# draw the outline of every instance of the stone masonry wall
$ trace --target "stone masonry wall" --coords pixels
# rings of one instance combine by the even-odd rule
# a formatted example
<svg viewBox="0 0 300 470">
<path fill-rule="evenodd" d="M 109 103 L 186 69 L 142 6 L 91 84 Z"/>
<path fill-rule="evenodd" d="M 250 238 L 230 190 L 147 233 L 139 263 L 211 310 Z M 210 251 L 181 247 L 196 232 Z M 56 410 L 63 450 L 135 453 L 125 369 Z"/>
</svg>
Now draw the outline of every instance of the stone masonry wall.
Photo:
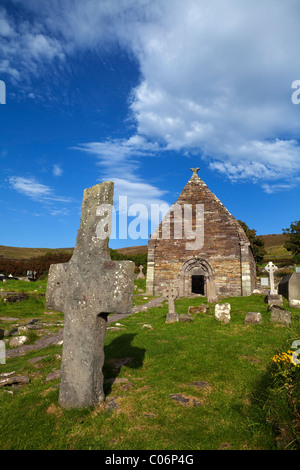
<svg viewBox="0 0 300 470">
<path fill-rule="evenodd" d="M 148 249 L 149 254 L 147 284 L 148 292 L 157 295 L 161 294 L 165 286 L 171 281 L 178 280 L 182 274 L 182 267 L 187 260 L 194 258 L 202 260 L 209 264 L 212 271 L 211 277 L 215 284 L 216 293 L 218 297 L 250 295 L 255 285 L 255 263 L 248 239 L 238 223 L 200 178 L 194 173 L 176 202 L 183 208 L 184 204 L 192 205 L 194 214 L 192 228 L 193 232 L 197 229 L 196 210 L 196 205 L 203 204 L 204 214 L 204 242 L 202 248 L 190 250 L 186 248 L 189 241 L 185 238 L 183 221 L 182 226 L 183 239 L 174 239 L 174 232 L 173 228 L 174 216 L 170 216 L 171 224 L 170 239 L 160 239 L 162 231 L 161 223 L 149 242 Z M 244 250 L 241 259 L 242 245 Z M 245 275 L 242 280 L 243 270 Z"/>
</svg>

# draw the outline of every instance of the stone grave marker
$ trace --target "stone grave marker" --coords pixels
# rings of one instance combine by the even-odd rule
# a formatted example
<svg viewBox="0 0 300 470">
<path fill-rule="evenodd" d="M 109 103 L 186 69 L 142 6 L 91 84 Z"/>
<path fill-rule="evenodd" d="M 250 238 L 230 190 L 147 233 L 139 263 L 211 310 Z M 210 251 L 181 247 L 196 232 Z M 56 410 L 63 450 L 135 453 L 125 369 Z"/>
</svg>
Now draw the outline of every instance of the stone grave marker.
<svg viewBox="0 0 300 470">
<path fill-rule="evenodd" d="M 48 309 L 65 312 L 65 319 L 59 404 L 63 407 L 70 408 L 83 408 L 96 405 L 104 401 L 103 380 L 102 368 L 104 361 L 104 344 L 108 313 L 115 313 L 123 314 L 131 312 L 134 280 L 134 263 L 130 261 L 111 261 L 108 246 L 111 223 L 111 216 L 113 204 L 113 182 L 105 182 L 84 190 L 81 220 L 73 255 L 69 263 L 50 265 L 46 296 L 46 305 Z"/>
<path fill-rule="evenodd" d="M 229 303 L 225 303 L 223 304 L 216 304 L 215 307 L 215 316 L 216 320 L 226 323 L 229 323 L 230 321 L 231 316 L 230 313 L 231 309 L 231 305 Z"/>
<path fill-rule="evenodd" d="M 282 295 L 278 295 L 278 293 L 276 289 L 275 288 L 274 273 L 279 269 L 271 262 L 270 262 L 266 265 L 265 270 L 269 273 L 269 277 L 270 289 L 269 294 L 266 299 L 266 300 L 268 304 L 277 305 L 281 306 L 283 303 Z"/>
<path fill-rule="evenodd" d="M 139 269 L 140 271 L 137 277 L 137 279 L 145 279 L 145 275 L 143 273 L 143 266 L 141 265 L 140 264 Z"/>
<path fill-rule="evenodd" d="M 166 319 L 165 323 L 171 323 L 179 321 L 179 317 L 175 310 L 175 299 L 176 299 L 178 295 L 178 291 L 177 287 L 173 284 L 169 284 L 164 291 L 164 296 L 167 297 L 169 310 Z"/>
<path fill-rule="evenodd" d="M 270 291 L 270 295 L 276 295 L 277 293 L 277 291 L 275 289 L 274 274 L 275 272 L 278 268 L 271 262 L 270 262 L 266 265 L 265 270 L 269 273 Z"/>
<path fill-rule="evenodd" d="M 269 285 L 269 278 L 265 277 L 260 279 L 261 285 L 261 286 L 268 287 Z"/>
</svg>

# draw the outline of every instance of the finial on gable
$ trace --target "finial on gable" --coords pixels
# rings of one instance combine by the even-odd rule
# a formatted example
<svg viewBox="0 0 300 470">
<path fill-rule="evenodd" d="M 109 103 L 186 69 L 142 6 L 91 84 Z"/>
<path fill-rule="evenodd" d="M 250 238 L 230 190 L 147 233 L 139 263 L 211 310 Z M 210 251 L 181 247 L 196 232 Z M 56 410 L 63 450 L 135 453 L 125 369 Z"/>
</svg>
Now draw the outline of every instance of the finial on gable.
<svg viewBox="0 0 300 470">
<path fill-rule="evenodd" d="M 193 177 L 195 174 L 195 176 L 199 176 L 197 174 L 200 169 L 201 168 L 192 168 L 190 169 L 193 173 Z"/>
</svg>

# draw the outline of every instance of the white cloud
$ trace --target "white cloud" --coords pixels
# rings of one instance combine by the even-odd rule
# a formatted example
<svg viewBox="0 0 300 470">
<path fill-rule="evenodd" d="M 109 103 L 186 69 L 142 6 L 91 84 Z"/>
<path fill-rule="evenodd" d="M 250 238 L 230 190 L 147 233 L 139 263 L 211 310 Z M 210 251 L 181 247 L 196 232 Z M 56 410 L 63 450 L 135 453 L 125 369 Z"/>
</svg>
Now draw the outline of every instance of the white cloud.
<svg viewBox="0 0 300 470">
<path fill-rule="evenodd" d="M 60 202 L 65 203 L 73 202 L 73 198 L 56 196 L 52 188 L 36 181 L 36 179 L 31 177 L 30 178 L 15 176 L 9 177 L 10 186 L 19 193 L 24 195 L 28 197 L 33 200 L 44 203 Z"/>
<path fill-rule="evenodd" d="M 166 192 L 147 182 L 138 176 L 138 170 L 141 164 L 139 157 L 152 156 L 159 150 L 159 144 L 148 142 L 140 136 L 136 135 L 128 139 L 123 139 L 101 142 L 93 142 L 79 145 L 76 149 L 94 155 L 97 159 L 97 163 L 101 169 L 101 176 L 100 181 L 109 180 L 115 182 L 114 198 L 115 202 L 115 206 L 119 211 L 119 198 L 126 196 L 128 208 L 134 204 L 142 204 L 147 209 L 149 217 L 151 213 L 151 204 L 166 204 L 163 198 Z"/>
<path fill-rule="evenodd" d="M 219 171 L 233 180 L 282 180 L 298 175 L 300 170 L 300 108 L 291 103 L 291 83 L 299 78 L 298 58 L 300 4 L 298 0 L 254 0 L 250 2 L 237 0 L 184 0 L 129 0 L 125 2 L 118 0 L 64 0 L 63 4 L 57 0 L 29 0 L 25 3 L 18 0 L 14 0 L 15 5 L 23 9 L 23 19 L 17 21 L 2 9 L 0 15 L 4 31 L 0 49 L 4 58 L 0 64 L 0 71 L 5 71 L 17 80 L 32 74 L 37 75 L 52 63 L 66 61 L 80 51 L 106 51 L 115 42 L 137 57 L 141 73 L 141 82 L 132 92 L 130 107 L 137 127 L 133 140 L 117 140 L 84 144 L 80 149 L 96 154 L 104 174 L 108 174 L 116 161 L 121 164 L 115 175 L 121 179 L 126 175 L 132 182 L 139 166 L 138 158 L 161 148 L 196 154 L 205 159 L 213 170 Z"/>
<path fill-rule="evenodd" d="M 57 177 L 61 176 L 63 173 L 63 171 L 60 165 L 58 164 L 54 164 L 53 167 L 53 175 Z"/>
<path fill-rule="evenodd" d="M 123 179 L 126 178 L 131 180 L 136 178 L 135 174 L 140 165 L 139 157 L 154 155 L 159 149 L 158 144 L 149 142 L 139 135 L 135 135 L 128 139 L 119 139 L 109 140 L 102 142 L 93 142 L 77 145 L 79 146 L 73 148 L 97 156 L 97 164 L 101 167 L 103 178 L 119 177 Z"/>
</svg>

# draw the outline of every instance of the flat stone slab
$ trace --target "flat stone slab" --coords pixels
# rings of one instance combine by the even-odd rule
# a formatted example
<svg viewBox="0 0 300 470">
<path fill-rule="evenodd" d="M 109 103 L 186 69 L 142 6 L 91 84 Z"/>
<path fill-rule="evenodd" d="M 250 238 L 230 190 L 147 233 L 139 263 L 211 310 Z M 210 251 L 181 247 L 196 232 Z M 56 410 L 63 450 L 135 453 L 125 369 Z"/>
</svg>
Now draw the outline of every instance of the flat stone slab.
<svg viewBox="0 0 300 470">
<path fill-rule="evenodd" d="M 57 345 L 62 342 L 63 338 L 63 330 L 60 330 L 57 334 L 49 335 L 47 335 L 38 340 L 33 344 L 29 345 L 25 345 L 9 350 L 6 351 L 6 358 L 10 358 L 24 355 L 31 351 L 38 350 L 45 348 L 52 345 Z"/>
<path fill-rule="evenodd" d="M 190 407 L 196 407 L 202 405 L 202 403 L 197 398 L 188 396 L 184 394 L 176 393 L 178 394 L 169 394 L 170 398 L 182 405 Z"/>
<path fill-rule="evenodd" d="M 179 322 L 184 322 L 182 323 L 186 322 L 189 323 L 194 321 L 193 317 L 191 315 L 187 314 L 181 314 L 179 317 Z"/>
<path fill-rule="evenodd" d="M 201 389 L 208 388 L 211 386 L 207 383 L 209 382 L 203 381 L 193 381 L 188 384 L 189 386 L 193 386 Z"/>
<path fill-rule="evenodd" d="M 206 305 L 202 304 L 203 305 L 195 306 L 189 306 L 188 309 L 188 314 L 193 314 L 206 313 L 208 309 L 208 307 Z"/>
<path fill-rule="evenodd" d="M 2 379 L 0 379 L 0 387 L 12 385 L 28 384 L 30 381 L 30 379 L 26 376 L 12 376 L 14 377 L 9 377 Z"/>
<path fill-rule="evenodd" d="M 0 321 L 7 322 L 15 322 L 20 320 L 19 318 L 11 317 L 0 317 Z"/>
<path fill-rule="evenodd" d="M 291 322 L 291 312 L 287 311 L 283 308 L 279 306 L 274 305 L 270 305 L 269 307 L 269 311 L 271 312 L 270 322 L 275 323 L 283 324 L 287 326 L 290 326 Z"/>
</svg>

